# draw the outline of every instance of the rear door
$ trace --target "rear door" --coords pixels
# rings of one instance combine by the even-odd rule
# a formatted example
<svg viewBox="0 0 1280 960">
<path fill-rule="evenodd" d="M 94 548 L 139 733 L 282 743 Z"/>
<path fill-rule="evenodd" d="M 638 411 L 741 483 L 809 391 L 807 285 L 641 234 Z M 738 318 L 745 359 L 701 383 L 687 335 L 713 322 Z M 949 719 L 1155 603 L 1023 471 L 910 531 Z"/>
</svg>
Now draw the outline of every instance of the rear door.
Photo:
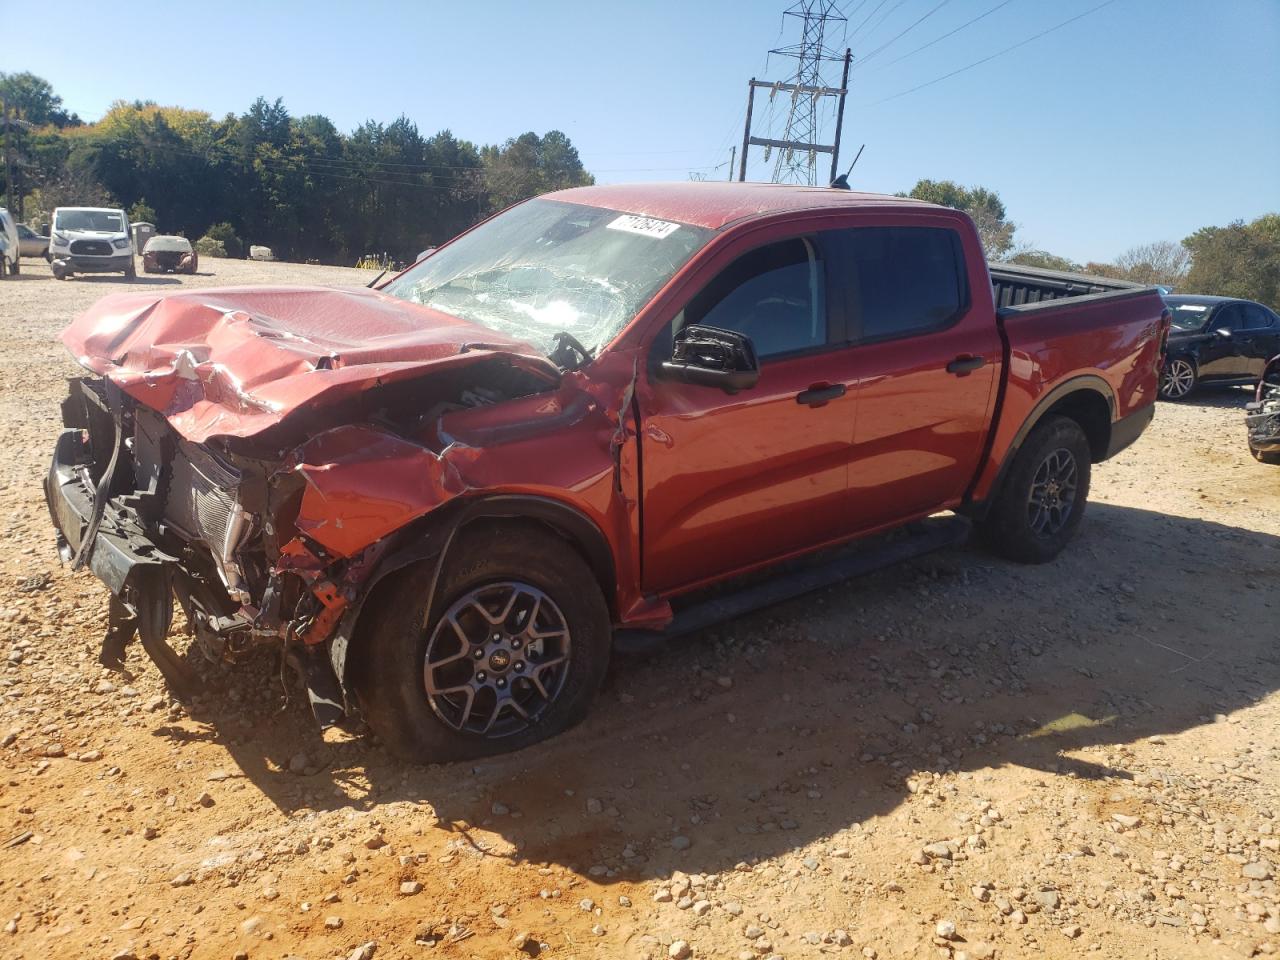
<svg viewBox="0 0 1280 960">
<path fill-rule="evenodd" d="M 858 380 L 857 415 L 849 473 L 850 509 L 856 530 L 867 530 L 957 504 L 975 476 L 990 423 L 1003 352 L 988 290 L 970 290 L 971 283 L 989 283 L 976 239 L 965 240 L 954 220 L 940 219 L 911 226 L 860 226 L 843 231 L 839 272 L 844 279 L 850 330 L 852 374 Z"/>
<path fill-rule="evenodd" d="M 793 225 L 780 237 L 775 234 L 694 283 L 695 294 L 682 305 L 652 348 L 652 362 L 670 357 L 672 332 L 693 323 L 735 330 L 752 337 L 760 363 L 760 379 L 754 387 L 731 396 L 718 388 L 655 379 L 638 398 L 641 417 L 642 471 L 643 577 L 645 592 L 675 592 L 719 576 L 820 544 L 844 534 L 847 461 L 853 434 L 855 382 L 848 375 L 847 351 L 841 335 L 842 318 L 828 296 L 829 257 L 823 233 L 802 233 Z"/>
<path fill-rule="evenodd" d="M 1272 357 L 1280 353 L 1280 322 L 1271 311 L 1257 303 L 1247 303 L 1243 305 L 1244 313 L 1243 327 L 1236 333 L 1236 338 L 1240 340 L 1241 351 L 1248 361 L 1248 374 L 1253 377 L 1260 376 L 1267 361 Z"/>
</svg>

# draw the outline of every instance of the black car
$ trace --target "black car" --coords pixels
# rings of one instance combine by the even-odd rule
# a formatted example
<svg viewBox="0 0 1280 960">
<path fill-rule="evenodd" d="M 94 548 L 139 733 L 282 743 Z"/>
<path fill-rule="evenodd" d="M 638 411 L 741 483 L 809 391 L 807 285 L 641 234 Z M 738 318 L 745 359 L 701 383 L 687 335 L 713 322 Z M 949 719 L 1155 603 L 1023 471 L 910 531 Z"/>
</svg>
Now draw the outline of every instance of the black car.
<svg viewBox="0 0 1280 960">
<path fill-rule="evenodd" d="M 1268 359 L 1280 353 L 1280 316 L 1264 305 L 1251 301 L 1216 296 L 1168 295 L 1165 299 L 1173 315 L 1165 364 L 1160 386 L 1160 396 L 1167 400 L 1184 400 L 1200 383 L 1240 384 L 1257 382 Z"/>
</svg>

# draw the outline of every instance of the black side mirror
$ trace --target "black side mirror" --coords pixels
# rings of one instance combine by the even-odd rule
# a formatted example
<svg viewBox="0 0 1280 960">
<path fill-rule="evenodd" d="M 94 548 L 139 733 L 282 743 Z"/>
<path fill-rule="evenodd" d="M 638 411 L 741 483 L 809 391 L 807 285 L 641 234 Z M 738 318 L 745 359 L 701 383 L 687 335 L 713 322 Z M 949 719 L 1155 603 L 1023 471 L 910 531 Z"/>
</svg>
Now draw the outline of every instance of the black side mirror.
<svg viewBox="0 0 1280 960">
<path fill-rule="evenodd" d="M 737 332 L 709 326 L 691 324 L 678 331 L 674 341 L 672 358 L 660 364 L 663 377 L 686 383 L 720 388 L 731 394 L 755 386 L 759 378 L 759 366 L 753 344 L 749 337 Z"/>
</svg>

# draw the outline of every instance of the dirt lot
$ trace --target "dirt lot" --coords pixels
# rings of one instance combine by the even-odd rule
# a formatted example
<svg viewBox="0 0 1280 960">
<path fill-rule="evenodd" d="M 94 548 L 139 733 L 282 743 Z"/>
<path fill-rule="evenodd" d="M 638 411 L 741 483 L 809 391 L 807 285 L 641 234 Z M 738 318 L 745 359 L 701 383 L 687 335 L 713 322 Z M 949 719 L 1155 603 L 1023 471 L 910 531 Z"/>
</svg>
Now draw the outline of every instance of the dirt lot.
<svg viewBox="0 0 1280 960">
<path fill-rule="evenodd" d="M 215 687 L 187 710 L 173 704 L 136 646 L 125 677 L 96 666 L 107 595 L 92 577 L 60 569 L 39 488 L 67 375 L 76 371 L 55 336 L 72 315 L 123 284 L 117 277 L 55 282 L 34 260 L 19 281 L 0 281 L 0 417 L 9 440 L 0 470 L 0 957 L 600 958 L 1233 957 L 1280 949 L 1280 713 L 1280 469 L 1254 463 L 1245 448 L 1238 390 L 1160 408 L 1155 425 L 1135 447 L 1095 471 L 1094 500 L 1077 543 L 1051 566 L 1013 566 L 973 549 L 950 551 L 739 621 L 645 660 L 621 662 L 590 720 L 554 743 L 479 765 L 406 769 L 362 737 L 322 742 L 296 687 L 283 685 L 268 657 L 240 669 L 210 668 Z M 160 294 L 175 284 L 363 282 L 370 274 L 347 269 L 210 261 L 214 276 L 139 279 Z"/>
</svg>

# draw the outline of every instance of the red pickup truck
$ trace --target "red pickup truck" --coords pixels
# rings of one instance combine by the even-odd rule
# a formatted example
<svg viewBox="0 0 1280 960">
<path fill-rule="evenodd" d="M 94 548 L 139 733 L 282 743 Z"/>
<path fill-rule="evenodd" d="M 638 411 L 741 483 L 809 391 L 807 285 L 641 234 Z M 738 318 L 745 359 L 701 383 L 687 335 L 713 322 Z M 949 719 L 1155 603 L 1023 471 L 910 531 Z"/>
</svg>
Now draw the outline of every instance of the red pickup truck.
<svg viewBox="0 0 1280 960">
<path fill-rule="evenodd" d="M 271 287 L 112 295 L 72 323 L 62 339 L 93 376 L 73 380 L 45 490 L 64 557 L 97 573 L 113 594 L 102 661 L 119 665 L 136 635 L 177 693 L 190 692 L 199 676 L 167 642 L 176 598 L 196 649 L 227 662 L 269 643 L 298 667 L 323 725 L 356 707 L 391 748 L 407 758 L 439 761 L 518 748 L 561 730 L 584 716 L 616 644 L 678 634 L 965 535 L 973 525 L 996 551 L 1023 562 L 1049 561 L 1072 538 L 1084 512 L 1092 466 L 1134 441 L 1152 419 L 1169 317 L 1158 291 L 1073 275 L 987 264 L 972 222 L 963 213 L 907 199 L 777 185 L 693 183 L 573 189 L 524 202 L 470 230 L 375 290 Z M 820 567 L 796 562 L 815 551 L 909 524 L 911 532 L 874 549 L 827 552 Z M 786 574 L 733 593 L 738 576 L 783 561 Z"/>
</svg>

